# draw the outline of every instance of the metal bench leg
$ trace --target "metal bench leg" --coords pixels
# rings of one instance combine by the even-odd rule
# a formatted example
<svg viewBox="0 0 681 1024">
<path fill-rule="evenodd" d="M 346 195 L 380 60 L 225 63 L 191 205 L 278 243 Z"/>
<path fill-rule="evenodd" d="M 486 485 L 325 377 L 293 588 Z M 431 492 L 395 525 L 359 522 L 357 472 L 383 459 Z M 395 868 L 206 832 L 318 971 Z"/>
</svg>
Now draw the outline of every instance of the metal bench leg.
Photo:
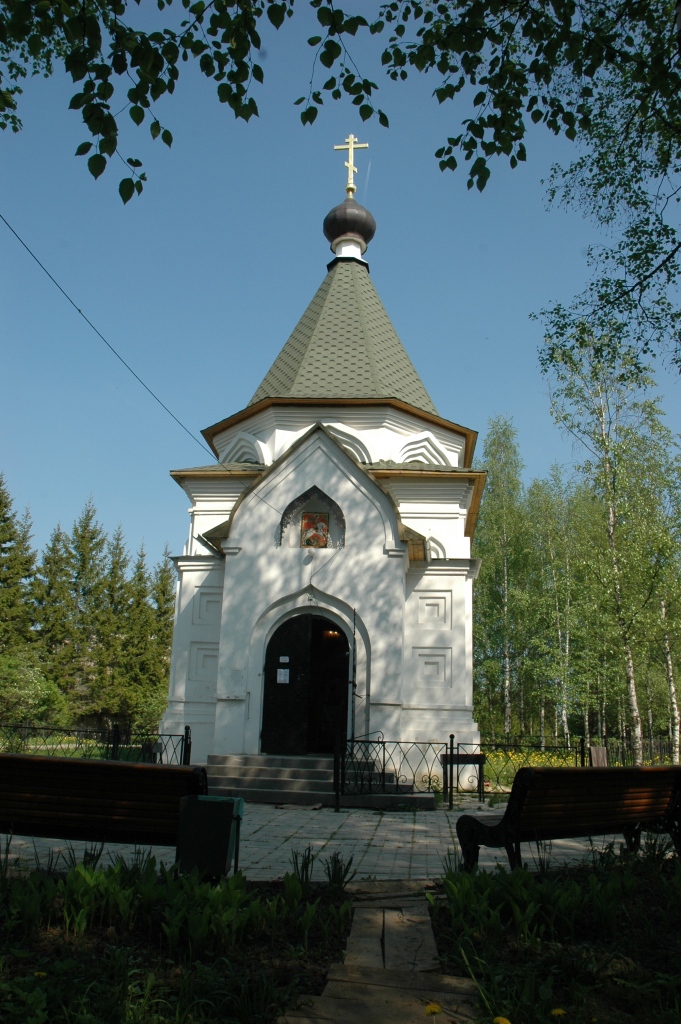
<svg viewBox="0 0 681 1024">
<path fill-rule="evenodd" d="M 519 842 L 509 842 L 505 844 L 505 849 L 508 857 L 511 870 L 517 867 L 522 867 L 522 861 Z"/>
<path fill-rule="evenodd" d="M 627 852 L 635 854 L 640 850 L 641 831 L 641 827 L 626 828 L 623 833 L 627 848 Z"/>
<path fill-rule="evenodd" d="M 472 842 L 461 843 L 461 849 L 463 857 L 463 870 L 470 873 L 477 866 L 479 858 L 479 844 Z"/>
<path fill-rule="evenodd" d="M 239 853 L 240 835 L 241 817 L 236 817 L 235 822 L 236 829 L 235 836 L 234 861 L 233 873 L 236 874 L 239 868 Z"/>
</svg>

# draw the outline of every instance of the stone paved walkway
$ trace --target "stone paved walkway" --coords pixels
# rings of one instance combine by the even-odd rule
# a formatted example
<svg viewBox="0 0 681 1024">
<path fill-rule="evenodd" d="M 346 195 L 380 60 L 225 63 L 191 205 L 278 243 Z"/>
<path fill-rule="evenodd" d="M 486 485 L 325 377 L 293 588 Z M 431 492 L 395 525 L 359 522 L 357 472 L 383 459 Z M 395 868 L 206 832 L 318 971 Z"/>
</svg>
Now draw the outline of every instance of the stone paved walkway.
<svg viewBox="0 0 681 1024">
<path fill-rule="evenodd" d="M 319 862 L 335 851 L 340 852 L 346 861 L 352 856 L 357 879 L 428 879 L 442 876 L 442 857 L 456 846 L 456 819 L 465 811 L 498 814 L 500 809 L 481 808 L 471 799 L 452 811 L 382 812 L 348 809 L 336 813 L 330 808 L 315 809 L 290 805 L 280 806 L 246 803 L 241 836 L 240 867 L 248 878 L 255 880 L 278 878 L 291 869 L 291 852 L 302 851 L 310 844 L 318 860 L 314 877 L 321 880 L 324 870 Z M 18 857 L 25 867 L 31 868 L 38 859 L 44 866 L 49 859 L 68 858 L 70 849 L 78 860 L 89 844 L 14 836 L 10 847 L 10 862 Z M 565 840 L 552 843 L 551 863 L 575 862 L 589 855 L 589 841 Z M 504 851 L 481 848 L 480 867 L 489 870 L 497 863 L 508 865 Z M 112 843 L 105 847 L 102 864 L 121 855 L 128 859 L 135 857 L 135 847 Z M 158 862 L 173 864 L 175 848 L 153 847 L 152 851 Z M 523 849 L 523 858 L 532 867 L 532 850 L 528 843 Z M 598 848 L 614 837 L 606 837 L 594 842 Z M 0 838 L 4 854 L 6 836 Z"/>
<path fill-rule="evenodd" d="M 278 1020 L 278 1024 L 374 1024 L 378 1021 L 393 1024 L 422 1024 L 424 1016 L 445 1014 L 443 1019 L 455 1024 L 472 1024 L 479 1016 L 477 988 L 471 978 L 442 976 L 424 889 L 429 883 L 387 880 L 354 884 L 350 886 L 354 910 L 352 926 L 343 963 L 331 965 L 322 996 L 301 996 L 297 1004 Z"/>
</svg>

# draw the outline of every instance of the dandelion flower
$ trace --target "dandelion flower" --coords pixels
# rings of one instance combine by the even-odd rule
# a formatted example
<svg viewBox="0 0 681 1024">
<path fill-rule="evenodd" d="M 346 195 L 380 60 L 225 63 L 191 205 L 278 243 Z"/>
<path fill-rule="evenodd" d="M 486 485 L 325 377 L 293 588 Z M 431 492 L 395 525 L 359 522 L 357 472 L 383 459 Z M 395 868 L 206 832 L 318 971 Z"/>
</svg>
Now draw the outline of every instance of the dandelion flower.
<svg viewBox="0 0 681 1024">
<path fill-rule="evenodd" d="M 431 1016 L 437 1015 L 443 1013 L 442 1008 L 437 1002 L 431 1001 L 426 1005 L 425 1010 L 425 1014 Z"/>
<path fill-rule="evenodd" d="M 560 1017 L 566 1015 L 566 1011 L 561 1008 L 556 1008 L 550 1011 L 551 1016 L 556 1017 Z"/>
<path fill-rule="evenodd" d="M 510 1022 L 506 1017 L 500 1016 L 498 1016 L 493 1019 L 493 1024 L 510 1024 Z"/>
<path fill-rule="evenodd" d="M 34 972 L 34 977 L 39 978 L 44 978 L 48 977 L 46 972 L 38 971 L 39 972 Z"/>
</svg>

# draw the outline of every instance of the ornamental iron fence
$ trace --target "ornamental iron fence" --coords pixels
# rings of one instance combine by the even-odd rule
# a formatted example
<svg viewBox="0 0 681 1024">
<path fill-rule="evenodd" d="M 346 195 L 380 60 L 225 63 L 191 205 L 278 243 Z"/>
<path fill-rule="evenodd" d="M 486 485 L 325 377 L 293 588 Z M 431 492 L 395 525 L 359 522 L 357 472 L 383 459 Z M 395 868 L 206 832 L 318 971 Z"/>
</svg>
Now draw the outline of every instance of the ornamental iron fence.
<svg viewBox="0 0 681 1024">
<path fill-rule="evenodd" d="M 444 743 L 405 743 L 385 740 L 382 733 L 378 733 L 373 737 L 362 737 L 349 740 L 338 739 L 334 760 L 334 788 L 337 806 L 340 795 L 398 794 L 404 796 L 418 793 L 429 793 L 442 794 L 445 788 L 443 759 L 448 746 Z"/>
<path fill-rule="evenodd" d="M 440 794 L 452 810 L 454 793 L 475 793 L 481 802 L 489 795 L 510 793 L 516 773 L 522 767 L 583 767 L 590 764 L 598 765 L 625 766 L 635 763 L 630 740 L 607 739 L 600 745 L 592 745 L 582 737 L 573 737 L 569 743 L 549 746 L 541 743 L 485 742 L 478 744 L 455 743 L 451 733 L 448 742 L 412 743 L 385 740 L 382 732 L 349 740 L 338 739 L 334 761 L 334 788 L 336 809 L 340 809 L 340 796 L 346 795 L 397 794 L 407 796 L 419 793 Z M 662 736 L 645 739 L 643 746 L 643 764 L 672 764 L 672 748 L 670 738 Z"/>
<path fill-rule="evenodd" d="M 110 729 L 94 729 L 8 724 L 0 726 L 0 752 L 125 761 L 143 763 L 189 765 L 191 757 L 191 728 L 187 726 L 183 734 L 165 734 L 146 732 L 133 732 L 115 725 Z"/>
<path fill-rule="evenodd" d="M 673 761 L 673 746 L 671 738 L 667 735 L 644 737 L 642 741 L 643 764 L 652 766 L 657 765 L 671 765 Z M 635 760 L 632 743 L 630 737 L 620 738 L 607 737 L 598 743 L 607 751 L 607 763 L 611 765 L 630 766 L 634 764 Z"/>
</svg>

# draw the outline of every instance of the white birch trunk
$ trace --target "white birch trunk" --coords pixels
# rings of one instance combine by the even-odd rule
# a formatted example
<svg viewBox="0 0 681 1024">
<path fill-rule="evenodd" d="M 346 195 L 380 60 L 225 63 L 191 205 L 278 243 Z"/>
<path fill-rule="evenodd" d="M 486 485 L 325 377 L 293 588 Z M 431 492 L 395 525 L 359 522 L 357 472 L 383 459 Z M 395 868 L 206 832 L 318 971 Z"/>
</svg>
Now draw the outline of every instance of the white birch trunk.
<svg viewBox="0 0 681 1024">
<path fill-rule="evenodd" d="M 674 765 L 680 765 L 680 718 L 674 676 L 669 637 L 667 629 L 666 602 L 661 600 L 661 612 L 665 627 L 664 638 L 665 668 L 669 692 L 671 725 L 672 729 L 672 760 Z"/>
</svg>

